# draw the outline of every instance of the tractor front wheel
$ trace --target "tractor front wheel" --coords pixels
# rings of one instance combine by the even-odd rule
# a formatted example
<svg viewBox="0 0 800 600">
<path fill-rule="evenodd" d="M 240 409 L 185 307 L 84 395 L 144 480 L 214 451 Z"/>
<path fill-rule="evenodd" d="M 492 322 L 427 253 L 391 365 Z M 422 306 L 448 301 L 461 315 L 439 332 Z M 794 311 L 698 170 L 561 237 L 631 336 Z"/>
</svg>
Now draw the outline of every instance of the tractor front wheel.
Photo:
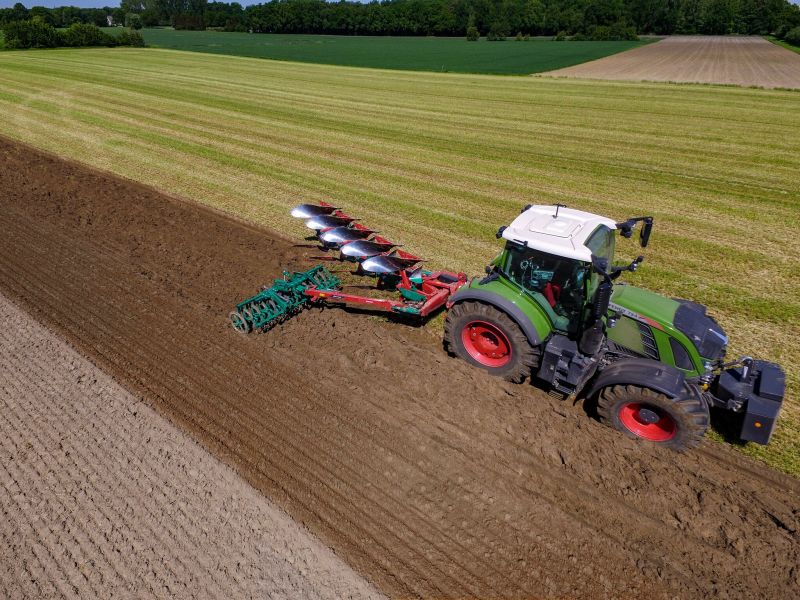
<svg viewBox="0 0 800 600">
<path fill-rule="evenodd" d="M 492 375 L 501 377 L 509 381 L 520 383 L 538 366 L 539 358 L 538 349 L 531 346 L 526 337 L 519 327 L 507 314 L 492 306 L 478 302 L 464 302 L 454 306 L 446 315 L 444 340 L 446 349 L 450 353 L 460 357 L 473 365 L 484 369 Z"/>
<path fill-rule="evenodd" d="M 698 445 L 709 425 L 709 413 L 705 401 L 691 393 L 682 398 L 672 398 L 650 389 L 633 385 L 617 385 L 604 388 L 600 393 L 597 404 L 598 415 L 601 421 L 630 437 L 645 440 L 677 450 L 684 450 Z"/>
</svg>

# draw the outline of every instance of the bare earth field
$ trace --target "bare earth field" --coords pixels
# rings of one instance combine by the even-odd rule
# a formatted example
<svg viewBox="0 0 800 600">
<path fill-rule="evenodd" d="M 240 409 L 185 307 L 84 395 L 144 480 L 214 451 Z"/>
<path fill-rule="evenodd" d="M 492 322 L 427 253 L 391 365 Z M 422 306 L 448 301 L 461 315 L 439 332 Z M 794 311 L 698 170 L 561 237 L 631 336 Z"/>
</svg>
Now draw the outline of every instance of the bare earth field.
<svg viewBox="0 0 800 600">
<path fill-rule="evenodd" d="M 543 75 L 598 79 L 638 81 L 657 81 L 729 84 L 770 88 L 800 88 L 800 55 L 755 36 L 740 37 L 718 36 L 673 36 L 658 42 L 589 62 L 549 72 Z"/>
<path fill-rule="evenodd" d="M 640 597 L 789 598 L 800 584 L 800 485 L 713 442 L 684 455 L 637 444 L 596 423 L 579 407 L 555 400 L 530 387 L 502 383 L 444 354 L 439 340 L 427 331 L 343 311 L 310 310 L 266 335 L 239 336 L 230 329 L 226 316 L 234 302 L 287 267 L 308 266 L 310 250 L 212 211 L 0 139 L 0 277 L 0 290 L 66 339 L 107 373 L 191 436 L 307 528 L 382 591 L 393 597 Z M 167 536 L 170 524 L 155 513 L 150 524 L 155 536 Z M 88 412 L 81 418 L 89 432 L 111 428 Z M 38 412 L 17 418 L 17 426 L 35 432 Z M 62 553 L 85 541 L 76 533 L 76 540 L 65 539 Z M 48 443 L 58 457 L 58 440 Z M 175 560 L 166 546 L 164 560 Z M 92 562 L 80 566 L 91 575 Z"/>
<path fill-rule="evenodd" d="M 0 503 L 3 512 L 0 525 L 0 595 L 4 598 L 107 597 L 324 598 L 380 598 L 380 594 L 316 539 L 194 442 L 5 298 L 0 296 Z"/>
</svg>

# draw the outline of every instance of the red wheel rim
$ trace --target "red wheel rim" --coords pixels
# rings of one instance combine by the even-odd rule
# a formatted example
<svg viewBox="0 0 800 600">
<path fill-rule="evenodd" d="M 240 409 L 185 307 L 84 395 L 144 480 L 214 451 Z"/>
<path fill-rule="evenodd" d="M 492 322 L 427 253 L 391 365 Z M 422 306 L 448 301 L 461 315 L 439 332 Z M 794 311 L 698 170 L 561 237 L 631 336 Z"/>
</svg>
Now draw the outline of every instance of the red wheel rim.
<svg viewBox="0 0 800 600">
<path fill-rule="evenodd" d="M 663 410 L 653 405 L 640 403 L 629 403 L 622 406 L 619 411 L 619 417 L 622 424 L 633 434 L 645 439 L 656 442 L 663 442 L 671 439 L 677 434 L 677 425 L 673 418 Z"/>
<path fill-rule="evenodd" d="M 461 336 L 463 345 L 470 356 L 480 364 L 487 367 L 496 368 L 506 365 L 511 359 L 511 346 L 505 333 L 498 327 L 490 323 L 482 321 L 474 321 L 469 323 L 463 328 Z"/>
</svg>

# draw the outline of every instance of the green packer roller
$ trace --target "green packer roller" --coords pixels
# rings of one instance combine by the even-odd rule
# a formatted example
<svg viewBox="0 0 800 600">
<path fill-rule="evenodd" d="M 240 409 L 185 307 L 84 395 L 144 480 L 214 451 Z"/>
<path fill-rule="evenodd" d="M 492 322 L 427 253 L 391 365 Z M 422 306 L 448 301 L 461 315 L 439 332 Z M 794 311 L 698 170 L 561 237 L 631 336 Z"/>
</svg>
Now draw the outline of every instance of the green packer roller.
<svg viewBox="0 0 800 600">
<path fill-rule="evenodd" d="M 284 271 L 282 279 L 275 280 L 272 286 L 264 286 L 258 294 L 237 304 L 236 310 L 230 313 L 231 324 L 238 332 L 246 334 L 256 330 L 265 331 L 307 307 L 313 299 L 305 293 L 310 288 L 324 291 L 340 289 L 341 281 L 321 264 L 303 272 L 292 272 Z"/>
</svg>

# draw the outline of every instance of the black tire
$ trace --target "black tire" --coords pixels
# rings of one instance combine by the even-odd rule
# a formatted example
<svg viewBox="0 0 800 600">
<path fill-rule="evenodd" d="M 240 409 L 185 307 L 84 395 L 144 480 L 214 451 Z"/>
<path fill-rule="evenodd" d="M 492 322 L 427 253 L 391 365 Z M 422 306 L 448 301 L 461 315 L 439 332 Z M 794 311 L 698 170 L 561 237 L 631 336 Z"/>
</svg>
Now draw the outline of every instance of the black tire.
<svg viewBox="0 0 800 600">
<path fill-rule="evenodd" d="M 511 382 L 522 383 L 539 365 L 539 349 L 530 345 L 527 338 L 517 324 L 504 312 L 488 304 L 467 301 L 457 304 L 448 311 L 444 327 L 444 344 L 448 353 L 455 355 L 495 376 L 501 377 Z M 503 344 L 509 347 L 508 360 L 502 364 L 490 365 L 476 359 L 464 344 L 465 327 L 469 331 L 470 324 L 482 323 L 504 337 Z M 491 361 L 500 362 L 500 359 L 487 358 Z"/>
<path fill-rule="evenodd" d="M 709 425 L 709 410 L 704 400 L 690 390 L 682 398 L 671 398 L 663 394 L 647 388 L 634 385 L 614 385 L 602 389 L 597 400 L 597 410 L 600 421 L 630 437 L 644 440 L 680 451 L 697 446 L 702 439 Z M 647 422 L 648 418 L 658 418 L 656 422 Z"/>
</svg>

